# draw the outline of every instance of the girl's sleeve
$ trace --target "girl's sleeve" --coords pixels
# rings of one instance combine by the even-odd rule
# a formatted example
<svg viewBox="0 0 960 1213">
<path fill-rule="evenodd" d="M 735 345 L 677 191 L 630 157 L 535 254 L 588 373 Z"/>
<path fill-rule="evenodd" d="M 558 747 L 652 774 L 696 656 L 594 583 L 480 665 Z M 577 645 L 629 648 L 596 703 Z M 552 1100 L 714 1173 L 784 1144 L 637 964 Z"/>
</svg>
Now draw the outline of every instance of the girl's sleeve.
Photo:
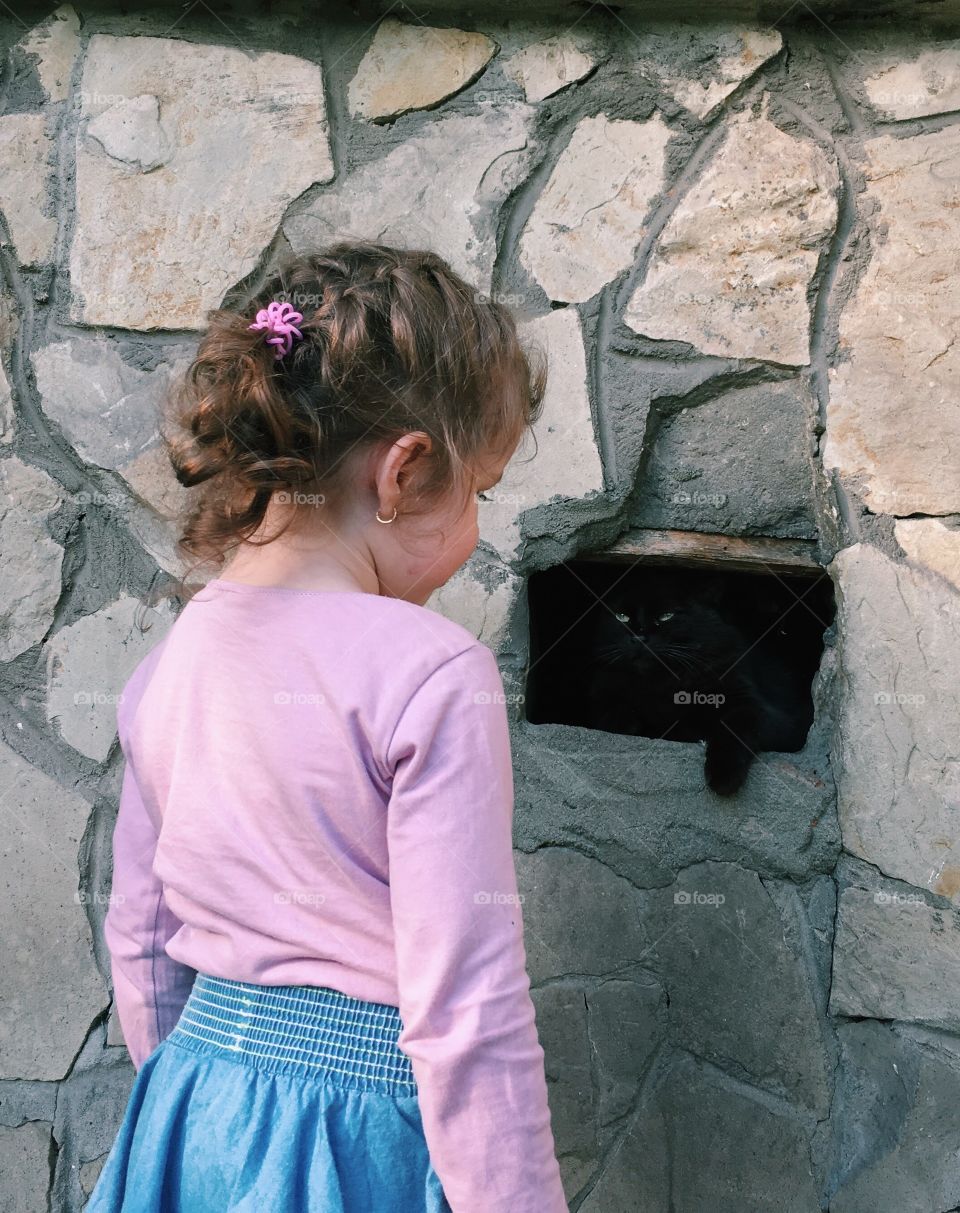
<svg viewBox="0 0 960 1213">
<path fill-rule="evenodd" d="M 131 762 L 125 724 L 127 715 L 122 710 L 118 712 L 120 742 L 126 761 L 113 840 L 113 883 L 104 926 L 104 938 L 111 957 L 114 1000 L 128 1052 L 136 1070 L 175 1026 L 192 986 L 196 971 L 169 958 L 164 946 L 182 924 L 166 905 L 163 886 L 152 870 L 159 835 L 142 799 Z"/>
<path fill-rule="evenodd" d="M 393 781 L 388 810 L 389 881 L 396 943 L 402 1049 L 411 1057 L 426 1140 L 432 1161 L 454 1213 L 567 1213 L 550 1123 L 543 1051 L 538 1039 L 526 965 L 522 919 L 512 849 L 513 786 L 508 727 L 501 679 L 493 653 L 479 642 L 446 661 L 423 682 L 403 710 L 387 752 Z"/>
</svg>

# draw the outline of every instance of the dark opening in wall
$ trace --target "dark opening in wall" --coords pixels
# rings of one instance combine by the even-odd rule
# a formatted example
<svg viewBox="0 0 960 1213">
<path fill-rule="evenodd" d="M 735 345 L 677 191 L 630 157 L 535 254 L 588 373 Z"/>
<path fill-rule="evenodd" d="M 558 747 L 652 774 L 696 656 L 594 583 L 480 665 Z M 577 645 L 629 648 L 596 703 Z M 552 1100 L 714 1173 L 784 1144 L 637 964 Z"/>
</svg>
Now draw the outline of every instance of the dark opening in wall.
<svg viewBox="0 0 960 1213">
<path fill-rule="evenodd" d="M 832 623 L 835 609 L 832 583 L 803 544 L 709 538 L 677 532 L 645 532 L 638 540 L 531 575 L 529 586 L 531 648 L 526 690 L 526 715 L 531 723 L 560 723 L 673 741 L 706 741 L 705 769 L 707 784 L 718 794 L 729 795 L 742 786 L 754 757 L 762 751 L 795 752 L 803 748 L 813 718 L 812 683 L 822 656 L 825 629 Z"/>
</svg>

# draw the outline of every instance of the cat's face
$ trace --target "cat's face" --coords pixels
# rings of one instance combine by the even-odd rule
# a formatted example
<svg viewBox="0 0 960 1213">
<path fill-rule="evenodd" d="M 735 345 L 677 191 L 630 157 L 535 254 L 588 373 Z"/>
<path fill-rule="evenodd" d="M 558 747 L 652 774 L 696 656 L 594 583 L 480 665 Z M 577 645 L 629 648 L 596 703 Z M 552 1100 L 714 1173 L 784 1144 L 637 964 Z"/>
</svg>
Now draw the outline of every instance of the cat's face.
<svg viewBox="0 0 960 1213">
<path fill-rule="evenodd" d="M 604 606 L 598 606 L 597 640 L 599 645 L 599 658 L 603 663 L 626 665 L 635 673 L 671 674 L 684 681 L 718 665 L 729 665 L 745 648 L 744 638 L 705 596 L 692 595 L 666 582 L 644 588 L 616 587 L 603 598 Z"/>
</svg>

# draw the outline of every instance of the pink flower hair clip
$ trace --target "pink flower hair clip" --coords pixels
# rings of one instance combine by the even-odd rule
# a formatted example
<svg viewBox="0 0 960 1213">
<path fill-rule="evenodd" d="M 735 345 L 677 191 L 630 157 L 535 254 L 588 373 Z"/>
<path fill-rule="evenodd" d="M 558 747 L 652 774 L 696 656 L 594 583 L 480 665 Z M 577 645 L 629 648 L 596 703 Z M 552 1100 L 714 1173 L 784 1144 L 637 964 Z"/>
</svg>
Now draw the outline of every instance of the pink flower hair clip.
<svg viewBox="0 0 960 1213">
<path fill-rule="evenodd" d="M 275 346 L 275 357 L 279 360 L 289 353 L 292 347 L 294 337 L 302 339 L 302 333 L 295 326 L 303 321 L 302 314 L 293 309 L 292 305 L 285 301 L 274 300 L 258 311 L 256 321 L 247 327 L 252 330 L 264 330 L 271 334 L 267 339 L 267 343 Z"/>
</svg>

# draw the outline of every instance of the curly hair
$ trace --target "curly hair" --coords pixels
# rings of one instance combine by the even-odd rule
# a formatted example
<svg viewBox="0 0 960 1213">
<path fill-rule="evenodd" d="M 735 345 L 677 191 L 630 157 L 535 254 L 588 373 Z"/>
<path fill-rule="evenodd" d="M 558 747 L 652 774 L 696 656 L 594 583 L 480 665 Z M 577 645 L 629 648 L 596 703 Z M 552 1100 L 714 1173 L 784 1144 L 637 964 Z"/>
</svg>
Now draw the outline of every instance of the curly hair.
<svg viewBox="0 0 960 1213">
<path fill-rule="evenodd" d="M 274 491 L 321 492 L 329 500 L 342 490 L 351 466 L 346 457 L 357 448 L 391 441 L 412 430 L 424 431 L 432 439 L 427 474 L 397 509 L 404 514 L 428 509 L 443 495 L 468 491 L 475 457 L 509 451 L 540 416 L 547 375 L 546 356 L 534 345 L 532 360 L 520 343 L 513 314 L 505 305 L 473 288 L 438 255 L 428 250 L 406 250 L 365 240 L 343 240 L 310 255 L 289 256 L 240 307 L 213 309 L 193 362 L 167 402 L 174 433 L 160 426 L 165 449 L 180 485 L 198 489 L 180 522 L 177 551 L 201 564 L 223 565 L 230 551 L 258 531 Z M 280 360 L 261 332 L 249 327 L 257 311 L 273 300 L 287 301 L 303 315 L 301 340 Z"/>
</svg>

